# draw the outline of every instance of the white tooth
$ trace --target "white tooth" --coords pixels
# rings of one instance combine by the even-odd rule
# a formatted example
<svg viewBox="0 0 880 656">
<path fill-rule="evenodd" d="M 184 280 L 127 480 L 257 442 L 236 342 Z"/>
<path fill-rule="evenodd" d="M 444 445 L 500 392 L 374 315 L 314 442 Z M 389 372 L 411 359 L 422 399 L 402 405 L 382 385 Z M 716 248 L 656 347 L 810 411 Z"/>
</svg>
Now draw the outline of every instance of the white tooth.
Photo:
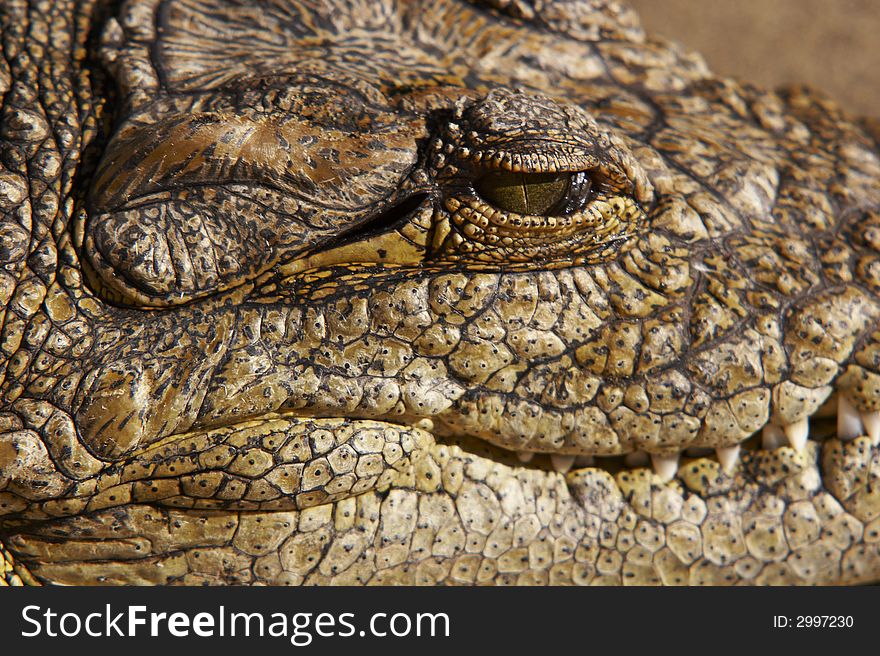
<svg viewBox="0 0 880 656">
<path fill-rule="evenodd" d="M 595 465 L 595 457 L 588 455 L 580 455 L 575 458 L 574 466 L 579 468 L 582 467 L 591 467 Z"/>
<path fill-rule="evenodd" d="M 880 446 L 880 412 L 864 412 L 859 414 L 867 434 L 871 439 L 873 446 Z"/>
<path fill-rule="evenodd" d="M 780 427 L 774 424 L 766 424 L 762 431 L 762 448 L 766 450 L 774 450 L 782 446 L 786 445 L 787 441 L 783 431 Z"/>
<path fill-rule="evenodd" d="M 723 447 L 716 449 L 716 455 L 723 471 L 727 474 L 731 474 L 736 466 L 741 448 L 740 445 L 733 445 L 735 446 Z"/>
<path fill-rule="evenodd" d="M 634 468 L 647 466 L 649 459 L 647 453 L 643 451 L 636 451 L 626 454 L 624 457 L 624 463 L 627 467 Z"/>
<path fill-rule="evenodd" d="M 807 418 L 803 418 L 790 424 L 783 426 L 783 430 L 790 445 L 797 451 L 802 451 L 807 441 L 809 434 L 809 423 Z"/>
<path fill-rule="evenodd" d="M 517 452 L 517 457 L 521 463 L 529 463 L 533 458 L 535 454 L 534 452 Z"/>
<path fill-rule="evenodd" d="M 564 473 L 569 471 L 574 463 L 575 458 L 574 456 L 566 455 L 552 454 L 550 457 L 553 467 L 557 472 Z"/>
<path fill-rule="evenodd" d="M 679 454 L 671 456 L 664 456 L 651 454 L 651 459 L 654 471 L 659 478 L 665 482 L 672 480 L 675 476 L 677 472 L 679 460 Z"/>
<path fill-rule="evenodd" d="M 841 393 L 838 400 L 837 431 L 837 438 L 844 441 L 852 440 L 864 434 L 864 429 L 858 412 L 848 399 Z"/>
</svg>

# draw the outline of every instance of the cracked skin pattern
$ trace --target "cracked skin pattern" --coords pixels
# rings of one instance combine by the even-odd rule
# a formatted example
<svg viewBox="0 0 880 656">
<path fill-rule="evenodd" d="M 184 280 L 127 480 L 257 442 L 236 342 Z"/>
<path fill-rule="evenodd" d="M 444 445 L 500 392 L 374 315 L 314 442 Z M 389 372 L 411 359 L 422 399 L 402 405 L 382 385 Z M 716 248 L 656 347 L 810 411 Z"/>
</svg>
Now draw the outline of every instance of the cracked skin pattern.
<svg viewBox="0 0 880 656">
<path fill-rule="evenodd" d="M 752 437 L 766 425 L 791 426 L 815 415 L 833 392 L 869 418 L 880 409 L 880 165 L 876 133 L 805 88 L 771 92 L 712 76 L 698 56 L 643 34 L 633 13 L 602 0 L 498 0 L 486 3 L 268 0 L 260 4 L 191 0 L 103 3 L 9 0 L 2 4 L 0 156 L 0 565 L 7 583 L 738 584 L 851 583 L 880 580 L 880 449 L 868 435 L 764 448 Z M 664 462 L 688 449 L 674 474 L 621 464 L 619 456 L 642 451 Z M 564 474 L 547 467 L 548 456 L 596 456 Z M 693 448 L 724 449 L 744 444 L 738 459 L 725 465 Z"/>
</svg>

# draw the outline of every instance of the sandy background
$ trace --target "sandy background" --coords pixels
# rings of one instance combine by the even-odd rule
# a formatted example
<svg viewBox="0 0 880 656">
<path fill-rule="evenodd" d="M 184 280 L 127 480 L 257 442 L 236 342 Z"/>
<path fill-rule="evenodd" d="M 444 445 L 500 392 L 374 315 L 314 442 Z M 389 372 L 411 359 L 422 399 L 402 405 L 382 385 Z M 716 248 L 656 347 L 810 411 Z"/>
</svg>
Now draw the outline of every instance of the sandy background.
<svg viewBox="0 0 880 656">
<path fill-rule="evenodd" d="M 806 82 L 832 96 L 846 109 L 857 114 L 880 117 L 880 0 L 623 0 L 641 14 L 643 24 L 647 30 L 675 40 L 702 53 L 715 72 L 771 87 L 786 83 Z"/>
</svg>

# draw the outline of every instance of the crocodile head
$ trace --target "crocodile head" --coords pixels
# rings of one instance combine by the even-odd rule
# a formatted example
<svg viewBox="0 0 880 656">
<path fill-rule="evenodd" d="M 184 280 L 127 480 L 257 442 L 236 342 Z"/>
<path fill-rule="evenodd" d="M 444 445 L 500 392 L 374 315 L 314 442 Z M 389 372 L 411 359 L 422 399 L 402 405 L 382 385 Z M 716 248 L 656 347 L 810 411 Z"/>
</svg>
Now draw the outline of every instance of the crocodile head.
<svg viewBox="0 0 880 656">
<path fill-rule="evenodd" d="M 875 140 L 831 103 L 802 88 L 773 93 L 713 76 L 698 56 L 644 35 L 632 13 L 606 1 L 275 2 L 256 9 L 247 3 L 149 0 L 127 3 L 115 17 L 89 5 L 25 19 L 68 35 L 67 43 L 8 65 L 16 85 L 6 100 L 4 240 L 3 374 L 0 402 L 0 532 L 8 550 L 37 580 L 71 582 L 729 582 L 856 582 L 880 578 L 880 331 L 880 160 Z M 110 94 L 88 53 L 97 52 L 116 85 Z M 35 84 L 47 60 L 58 88 Z"/>
</svg>

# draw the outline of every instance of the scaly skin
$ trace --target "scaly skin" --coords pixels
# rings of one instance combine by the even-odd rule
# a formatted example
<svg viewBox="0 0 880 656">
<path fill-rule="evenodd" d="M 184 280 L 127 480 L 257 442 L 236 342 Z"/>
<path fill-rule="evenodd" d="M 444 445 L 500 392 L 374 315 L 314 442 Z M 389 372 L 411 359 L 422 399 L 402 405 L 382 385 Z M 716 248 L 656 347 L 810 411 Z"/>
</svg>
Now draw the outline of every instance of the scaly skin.
<svg viewBox="0 0 880 656">
<path fill-rule="evenodd" d="M 94 0 L 45 3 L 3 2 L 0 295 L 0 564 L 9 583 L 511 583 L 544 584 L 854 583 L 880 580 L 880 193 L 880 157 L 868 125 L 852 122 L 833 103 L 802 88 L 773 93 L 711 76 L 699 57 L 644 35 L 632 13 L 602 0 L 495 0 L 488 3 L 278 0 L 261 3 L 144 0 L 109 8 Z M 838 434 L 814 420 L 833 393 L 840 404 Z"/>
</svg>

